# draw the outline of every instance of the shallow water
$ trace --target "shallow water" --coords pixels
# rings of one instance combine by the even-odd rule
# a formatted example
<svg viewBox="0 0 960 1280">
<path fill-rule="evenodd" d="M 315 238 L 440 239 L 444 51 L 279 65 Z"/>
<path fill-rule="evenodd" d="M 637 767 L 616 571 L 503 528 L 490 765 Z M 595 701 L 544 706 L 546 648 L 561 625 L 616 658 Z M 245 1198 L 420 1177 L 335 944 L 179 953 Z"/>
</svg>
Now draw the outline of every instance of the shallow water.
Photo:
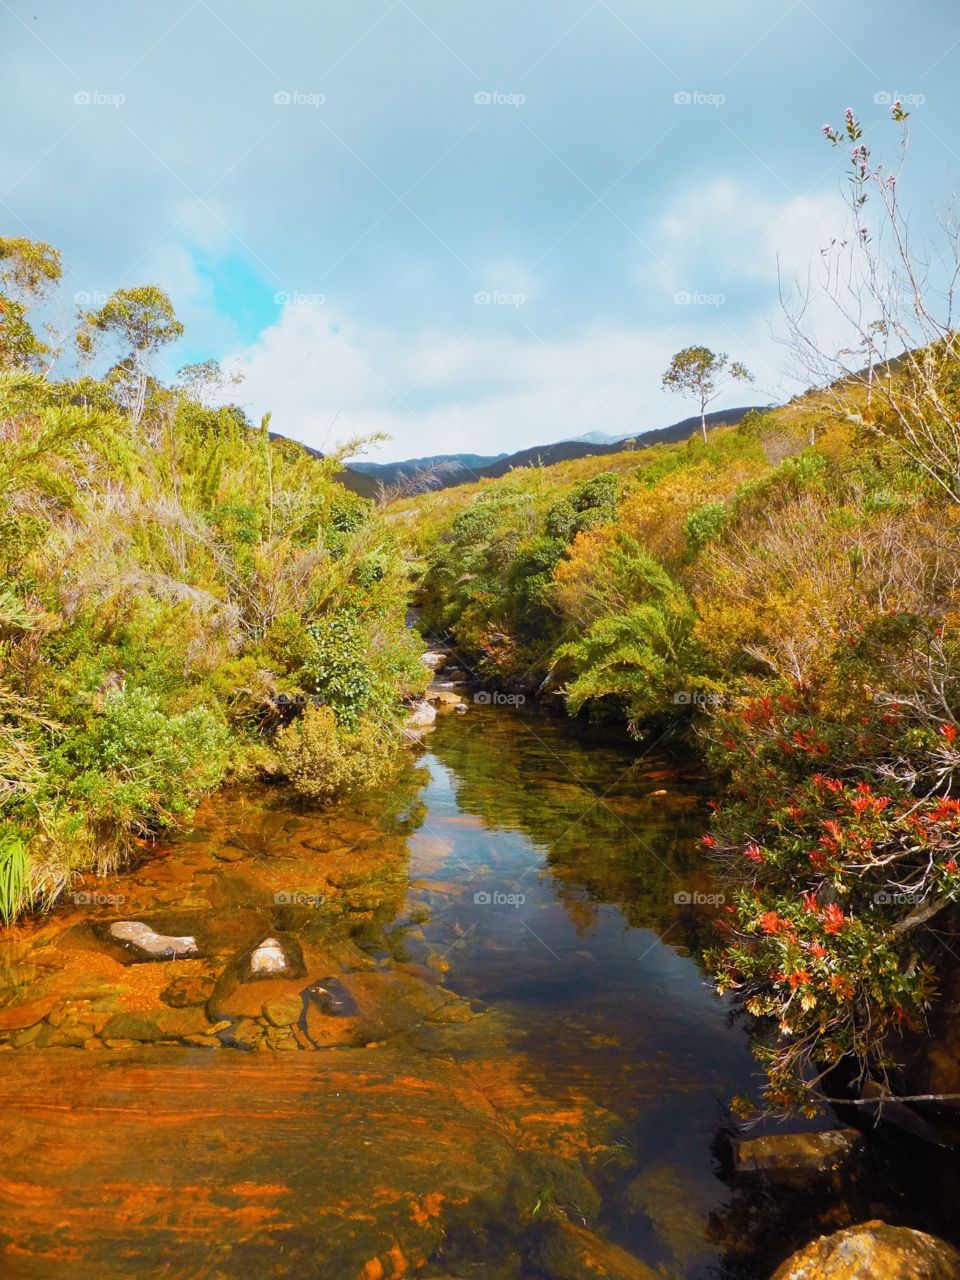
<svg viewBox="0 0 960 1280">
<path fill-rule="evenodd" d="M 473 707 L 466 716 L 442 715 L 423 752 L 395 788 L 352 809 L 311 813 L 277 791 L 233 790 L 206 803 L 192 833 L 164 846 L 126 875 L 84 885 L 80 898 L 0 939 L 0 1078 L 8 1132 L 0 1178 L 2 1272 L 14 1276 L 304 1276 L 334 1279 L 415 1276 L 552 1277 L 541 1234 L 559 1219 L 582 1226 L 677 1280 L 746 1274 L 725 1226 L 732 1193 L 719 1178 L 715 1150 L 733 1094 L 750 1093 L 758 1081 L 742 1030 L 707 983 L 695 957 L 709 934 L 717 888 L 693 841 L 706 825 L 706 785 L 691 761 L 576 740 L 562 723 Z M 106 932 L 118 920 L 142 920 L 161 933 L 195 937 L 200 955 L 141 963 Z M 272 937 L 289 961 L 286 974 L 250 978 L 251 953 Z"/>
</svg>

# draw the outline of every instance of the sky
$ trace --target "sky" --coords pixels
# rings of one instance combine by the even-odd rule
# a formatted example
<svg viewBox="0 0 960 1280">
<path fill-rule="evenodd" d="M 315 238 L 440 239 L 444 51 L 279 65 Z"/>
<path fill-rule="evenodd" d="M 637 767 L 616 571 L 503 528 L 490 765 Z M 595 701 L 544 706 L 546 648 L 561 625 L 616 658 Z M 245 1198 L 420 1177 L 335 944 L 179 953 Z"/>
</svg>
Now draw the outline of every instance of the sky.
<svg viewBox="0 0 960 1280">
<path fill-rule="evenodd" d="M 911 137 L 904 191 L 921 234 L 956 185 L 960 159 L 960 7 L 955 0 L 831 4 L 823 0 L 525 0 L 357 0 L 335 5 L 308 0 L 139 0 L 0 0 L 0 233 L 44 240 L 62 250 L 66 270 L 55 317 L 62 325 L 118 288 L 153 282 L 168 291 L 187 332 L 155 367 L 166 380 L 184 363 L 213 357 L 244 374 L 233 395 L 255 419 L 270 409 L 273 429 L 322 449 L 381 432 L 390 440 L 361 454 L 379 461 L 452 452 L 500 453 L 598 430 L 619 435 L 661 427 L 696 410 L 662 389 L 660 378 L 675 350 L 700 342 L 746 363 L 757 381 L 729 389 L 714 407 L 780 401 L 797 389 L 788 372 L 778 282 L 803 278 L 844 224 L 845 154 L 826 143 L 820 128 L 855 107 L 876 155 L 897 152 L 888 101 L 898 94 L 909 108 Z"/>
</svg>

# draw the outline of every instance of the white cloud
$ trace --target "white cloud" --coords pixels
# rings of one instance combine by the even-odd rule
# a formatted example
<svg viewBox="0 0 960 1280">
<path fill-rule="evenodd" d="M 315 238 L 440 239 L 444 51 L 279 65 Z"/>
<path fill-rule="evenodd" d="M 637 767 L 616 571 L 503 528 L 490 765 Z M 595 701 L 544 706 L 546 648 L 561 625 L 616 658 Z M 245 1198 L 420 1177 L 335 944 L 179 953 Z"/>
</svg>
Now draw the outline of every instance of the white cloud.
<svg viewBox="0 0 960 1280">
<path fill-rule="evenodd" d="M 787 281 L 798 275 L 805 278 L 809 267 L 819 261 L 820 253 L 847 223 L 847 210 L 838 192 L 789 196 L 779 199 L 729 178 L 720 178 L 692 188 L 673 201 L 661 219 L 654 269 L 662 288 L 716 290 L 727 286 L 731 294 L 742 281 L 777 282 L 778 272 Z"/>
<path fill-rule="evenodd" d="M 402 336 L 335 321 L 322 306 L 287 305 L 277 323 L 264 331 L 254 345 L 229 360 L 245 372 L 239 395 L 253 416 L 272 409 L 274 429 L 326 450 L 345 439 L 383 431 L 392 442 L 370 455 L 380 460 L 452 452 L 497 453 L 563 439 L 595 428 L 617 434 L 661 427 L 693 411 L 689 405 L 664 394 L 659 379 L 674 351 L 697 338 L 723 346 L 725 329 L 719 316 L 678 316 L 676 325 L 636 329 L 596 327 L 563 341 L 546 341 L 529 332 L 520 337 L 444 333 Z M 735 388 L 721 405 L 769 397 Z M 759 342 L 771 349 L 769 336 L 758 331 L 742 347 L 749 353 Z"/>
</svg>

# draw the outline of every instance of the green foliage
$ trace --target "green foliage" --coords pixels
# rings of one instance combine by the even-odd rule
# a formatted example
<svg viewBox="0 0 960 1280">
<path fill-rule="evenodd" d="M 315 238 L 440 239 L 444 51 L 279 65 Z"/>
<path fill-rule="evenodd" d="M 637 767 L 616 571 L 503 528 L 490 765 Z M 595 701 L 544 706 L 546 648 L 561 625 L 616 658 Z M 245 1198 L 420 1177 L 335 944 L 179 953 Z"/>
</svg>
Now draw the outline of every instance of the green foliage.
<svg viewBox="0 0 960 1280">
<path fill-rule="evenodd" d="M 152 829 L 172 826 L 192 813 L 199 798 L 221 781 L 229 760 L 229 733 L 204 707 L 170 717 L 161 708 L 159 698 L 140 689 L 112 690 L 104 699 L 102 711 L 87 727 L 69 735 L 51 759 L 50 784 L 71 799 L 80 798 L 88 804 L 93 822 L 107 821 L 118 827 L 131 827 L 145 833 Z"/>
<path fill-rule="evenodd" d="M 605 616 L 593 623 L 584 636 L 560 647 L 556 653 L 559 670 L 570 669 L 573 677 L 565 684 L 568 709 L 575 714 L 589 701 L 614 699 L 631 729 L 636 731 L 643 721 L 669 708 L 675 694 L 680 693 L 697 666 L 692 638 L 695 615 L 690 600 L 659 564 L 631 540 L 622 535 L 614 553 L 621 574 L 630 578 L 630 596 L 635 602 L 622 614 Z"/>
<path fill-rule="evenodd" d="M 730 518 L 728 510 L 723 503 L 708 503 L 694 511 L 688 516 L 685 527 L 685 534 L 688 547 L 691 553 L 696 554 L 702 547 L 719 536 L 727 524 Z"/>
<path fill-rule="evenodd" d="M 0 918 L 7 925 L 31 903 L 31 889 L 29 867 L 29 857 L 26 842 L 12 830 L 0 831 Z"/>
<path fill-rule="evenodd" d="M 388 780 L 396 770 L 399 756 L 396 740 L 385 736 L 374 722 L 357 720 L 355 728 L 343 733 L 332 709 L 326 706 L 309 705 L 299 719 L 279 732 L 276 739 L 276 752 L 279 769 L 301 795 L 318 803 L 329 803 L 353 791 L 379 785 Z"/>
<path fill-rule="evenodd" d="M 705 419 L 706 406 L 719 395 L 726 381 L 753 382 L 753 376 L 740 361 L 730 362 L 726 353 L 715 353 L 705 346 L 690 346 L 675 354 L 662 377 L 662 384 L 666 389 L 695 399 L 700 409 L 703 438 L 707 438 Z"/>
<path fill-rule="evenodd" d="M 306 694 L 329 701 L 335 728 L 326 748 L 346 778 L 361 776 L 360 760 L 375 738 L 384 761 L 398 739 L 404 698 L 421 692 L 429 677 L 404 623 L 409 573 L 393 534 L 370 504 L 337 483 L 341 457 L 318 458 L 294 442 L 269 436 L 269 417 L 256 430 L 236 406 L 212 408 L 205 402 L 230 382 L 212 361 L 186 368 L 175 388 L 164 388 L 146 369 L 150 355 L 182 330 L 163 291 L 148 286 L 120 291 L 80 323 L 79 343 L 87 351 L 107 337 L 119 345 L 120 363 L 103 377 L 51 383 L 18 358 L 0 372 L 0 408 L 4 445 L 0 455 L 0 830 L 14 832 L 3 869 L 10 911 L 56 896 L 77 872 L 115 867 L 138 841 L 189 822 L 197 801 L 234 768 L 243 777 L 268 760 L 274 735 L 294 718 Z M 60 260 L 0 241 L 0 281 L 34 296 L 57 275 Z"/>
</svg>

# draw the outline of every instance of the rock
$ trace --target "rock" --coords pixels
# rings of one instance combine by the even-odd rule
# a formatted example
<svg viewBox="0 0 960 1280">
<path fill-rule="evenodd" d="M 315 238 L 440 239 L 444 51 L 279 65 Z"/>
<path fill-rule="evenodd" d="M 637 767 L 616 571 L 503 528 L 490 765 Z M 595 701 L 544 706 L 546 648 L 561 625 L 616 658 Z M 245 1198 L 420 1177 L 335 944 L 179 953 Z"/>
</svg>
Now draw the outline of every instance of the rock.
<svg viewBox="0 0 960 1280">
<path fill-rule="evenodd" d="M 405 722 L 405 728 L 410 729 L 420 730 L 432 727 L 435 723 L 437 713 L 434 707 L 424 700 L 413 705 Z"/>
<path fill-rule="evenodd" d="M 468 709 L 464 703 L 460 702 L 454 708 L 455 712 L 459 714 L 465 714 Z"/>
<path fill-rule="evenodd" d="M 220 1041 L 225 1045 L 247 1051 L 256 1049 L 263 1038 L 263 1028 L 256 1022 L 251 1019 L 240 1019 L 229 1027 L 223 1030 L 219 1034 Z"/>
<path fill-rule="evenodd" d="M 166 1005 L 177 1009 L 205 1004 L 212 993 L 215 985 L 215 980 L 212 975 L 197 974 L 177 978 L 161 993 L 160 998 Z"/>
<path fill-rule="evenodd" d="M 104 1026 L 102 1035 L 105 1040 L 123 1040 L 139 1042 L 152 1042 L 163 1038 L 163 1034 L 158 1026 L 151 1018 L 135 1013 L 123 1012 L 112 1015 Z"/>
<path fill-rule="evenodd" d="M 41 1021 L 30 1027 L 19 1031 L 11 1037 L 11 1044 L 16 1048 L 24 1048 L 34 1043 L 42 1032 L 44 1025 Z"/>
<path fill-rule="evenodd" d="M 820 1132 L 767 1135 L 734 1143 L 735 1168 L 738 1175 L 760 1175 L 771 1180 L 792 1181 L 828 1172 L 840 1166 L 861 1141 L 861 1135 L 854 1128 Z"/>
<path fill-rule="evenodd" d="M 217 860 L 230 863 L 238 862 L 243 860 L 249 855 L 239 848 L 231 846 L 225 846 L 214 850 L 214 856 Z"/>
<path fill-rule="evenodd" d="M 212 1021 L 233 1020 L 240 1018 L 259 1019 L 266 1003 L 289 999 L 302 1003 L 302 978 L 286 979 L 282 976 L 273 975 L 268 977 L 239 983 L 228 976 L 216 988 L 206 1004 L 206 1011 Z"/>
<path fill-rule="evenodd" d="M 147 961 L 155 961 L 166 960 L 180 956 L 199 955 L 199 948 L 195 938 L 191 936 L 172 936 L 158 933 L 145 923 L 137 921 L 121 921 L 109 925 L 108 935 L 134 954 L 136 958 Z"/>
<path fill-rule="evenodd" d="M 450 656 L 446 650 L 440 649 L 429 649 L 421 657 L 421 662 L 429 669 L 433 671 L 439 670 L 446 665 L 449 660 Z"/>
<path fill-rule="evenodd" d="M 428 702 L 437 704 L 439 708 L 450 708 L 462 704 L 462 697 L 458 694 L 449 690 L 431 688 L 427 691 L 426 698 Z"/>
<path fill-rule="evenodd" d="M 308 993 L 309 999 L 316 1004 L 324 1015 L 346 1017 L 355 1016 L 358 1012 L 358 1006 L 353 997 L 341 981 L 334 977 L 327 977 L 312 985 Z"/>
<path fill-rule="evenodd" d="M 153 1016 L 153 1020 L 163 1039 L 187 1039 L 210 1032 L 210 1024 L 202 1008 L 190 1007 L 190 1008 L 158 1010 Z"/>
<path fill-rule="evenodd" d="M 57 1002 L 55 994 L 0 1009 L 0 1032 L 25 1029 L 41 1022 L 53 1009 Z"/>
<path fill-rule="evenodd" d="M 771 1280 L 957 1280 L 960 1275 L 960 1253 L 941 1240 L 916 1230 L 889 1226 L 878 1219 L 819 1238 L 796 1253 L 777 1269 Z"/>
<path fill-rule="evenodd" d="M 115 1014 L 107 1020 L 100 1034 L 106 1041 L 134 1041 L 141 1043 L 200 1036 L 211 1029 L 203 1009 L 158 1009 L 149 1015 L 143 1014 Z"/>
<path fill-rule="evenodd" d="M 308 1004 L 306 1014 L 306 1026 L 307 1048 L 328 1048 L 336 1046 L 355 1046 L 363 1037 L 357 1018 L 343 1017 L 324 1013 L 318 1005 Z"/>
<path fill-rule="evenodd" d="M 291 977 L 303 972 L 302 962 L 276 937 L 270 936 L 257 945 L 251 952 L 245 966 L 247 978 L 252 979 L 279 977 Z"/>
<path fill-rule="evenodd" d="M 661 1280 L 657 1273 L 616 1245 L 604 1241 L 587 1229 L 563 1219 L 554 1219 L 545 1225 L 539 1233 L 532 1248 L 529 1260 L 550 1280 Z"/>
<path fill-rule="evenodd" d="M 266 1001 L 262 1007 L 262 1016 L 275 1028 L 287 1028 L 299 1022 L 303 1009 L 303 999 L 298 995 L 289 995 Z"/>
</svg>

